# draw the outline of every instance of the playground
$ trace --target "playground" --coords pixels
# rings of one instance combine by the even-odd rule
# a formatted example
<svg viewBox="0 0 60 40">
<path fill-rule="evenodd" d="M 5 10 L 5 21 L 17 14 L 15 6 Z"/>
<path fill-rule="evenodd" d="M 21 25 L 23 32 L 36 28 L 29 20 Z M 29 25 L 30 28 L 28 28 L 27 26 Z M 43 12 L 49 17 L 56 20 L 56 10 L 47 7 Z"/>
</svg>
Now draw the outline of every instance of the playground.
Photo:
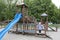
<svg viewBox="0 0 60 40">
<path fill-rule="evenodd" d="M 59 18 L 56 19 L 56 16 L 54 16 L 54 15 L 57 15 L 55 14 L 53 15 L 53 16 L 51 16 L 53 12 L 54 11 L 54 13 L 55 13 L 55 11 L 57 11 L 57 10 L 53 10 L 51 14 L 47 14 L 52 11 L 51 10 L 50 11 L 46 11 L 47 9 L 46 8 L 39 11 L 39 10 L 35 10 L 36 8 L 34 8 L 34 12 L 35 14 L 34 15 L 32 10 L 29 10 L 30 7 L 27 5 L 26 5 L 24 0 L 21 0 L 21 2 L 18 0 L 18 1 L 16 1 L 16 3 L 15 3 L 15 9 L 14 10 L 12 8 L 13 12 L 12 13 L 15 12 L 15 14 L 12 14 L 10 15 L 10 14 L 7 15 L 8 17 L 6 17 L 7 20 L 5 20 L 5 17 L 6 15 L 2 18 L 2 20 L 0 21 L 0 40 L 60 40 L 59 35 L 60 35 L 60 27 L 59 26 L 60 26 L 60 23 L 59 23 Z M 43 12 L 37 15 L 37 13 L 41 12 L 42 11 Z M 11 15 L 13 16 L 13 15 L 16 15 L 14 17 L 11 17 Z M 8 10 L 7 11 L 10 13 L 8 10 L 11 10 L 8 8 Z M 7 19 L 8 18 L 10 17 L 10 19 Z M 9 7 L 12 5 L 9 5 Z M 39 8 L 36 6 L 37 8 Z M 42 10 L 44 10 L 44 11 L 42 11 Z M 57 14 L 58 12 L 56 12 Z M 50 17 L 52 18 L 50 19 Z M 13 18 L 12 20 L 11 18 Z M 10 0 L 9 3 L 10 3 Z M 33 2 L 33 1 L 30 1 Z M 32 15 L 31 12 L 32 12 Z M 57 19 L 58 19 L 58 22 Z M 13 2 L 11 1 L 11 2 Z M 32 9 L 33 7 L 31 9 Z M 16 10 L 14 11 L 14 10 Z M 37 0 L 36 1 L 37 1 Z M 36 2 L 35 2 L 36 3 Z M 8 4 L 7 4 L 8 5 Z M 38 4 L 37 4 L 38 5 Z M 39 6 L 40 7 L 40 6 Z M 44 8 L 44 7 L 43 8 Z M 50 9 L 50 8 L 49 8 Z M 45 9 L 46 9 L 46 10 Z M 4 11 L 5 12 L 5 11 Z M 2 12 L 3 13 L 3 12 Z M 30 14 L 29 13 L 30 13 Z M 2 16 L 2 15 L 1 15 Z M 59 17 L 59 16 L 58 16 Z M 10 19 L 11 19 L 11 20 Z"/>
</svg>

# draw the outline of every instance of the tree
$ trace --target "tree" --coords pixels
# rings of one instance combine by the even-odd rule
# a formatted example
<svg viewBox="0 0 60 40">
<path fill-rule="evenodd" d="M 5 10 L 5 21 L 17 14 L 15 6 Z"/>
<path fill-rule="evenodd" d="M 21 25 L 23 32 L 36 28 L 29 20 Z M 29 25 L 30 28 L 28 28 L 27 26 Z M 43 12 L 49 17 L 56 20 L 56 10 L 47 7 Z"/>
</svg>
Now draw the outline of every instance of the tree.
<svg viewBox="0 0 60 40">
<path fill-rule="evenodd" d="M 0 0 L 0 21 L 4 20 L 4 12 L 3 12 L 6 7 L 6 3 L 5 5 L 4 1 Z"/>
<path fill-rule="evenodd" d="M 40 15 L 43 13 L 47 13 L 48 15 L 48 20 L 54 23 L 57 22 L 57 15 L 58 17 L 57 12 L 59 15 L 57 7 L 50 1 L 52 0 L 31 0 L 33 1 L 29 0 L 25 0 L 26 5 L 27 4 L 29 8 L 28 7 L 29 11 L 28 9 L 29 13 L 28 11 L 29 15 L 31 15 L 35 16 L 37 20 L 39 19 L 40 19 Z M 39 21 L 40 21 L 40 20 L 39 20 Z"/>
<path fill-rule="evenodd" d="M 28 6 L 28 15 L 31 16 L 32 16 L 36 17 L 37 21 L 40 21 L 40 17 L 42 13 L 47 13 L 48 15 L 48 19 L 49 23 L 50 21 L 54 23 L 60 23 L 60 9 L 56 9 L 58 8 L 50 1 L 52 0 L 24 0 L 26 5 Z M 17 0 L 14 2 L 16 3 L 12 3 L 13 0 L 7 0 L 3 1 L 5 0 L 0 0 L 0 21 L 3 20 L 9 20 L 7 19 L 11 20 L 16 12 L 16 4 Z M 2 17 L 2 15 L 3 15 L 3 16 Z"/>
<path fill-rule="evenodd" d="M 3 1 L 5 0 L 0 0 L 0 7 L 1 5 L 0 9 L 0 13 L 1 11 L 0 16 L 0 20 L 9 20 L 7 19 L 11 20 L 16 12 L 16 2 L 18 1 L 15 1 L 15 3 L 12 3 L 13 0 L 9 0 Z M 2 15 L 3 15 L 3 16 L 2 17 Z"/>
</svg>

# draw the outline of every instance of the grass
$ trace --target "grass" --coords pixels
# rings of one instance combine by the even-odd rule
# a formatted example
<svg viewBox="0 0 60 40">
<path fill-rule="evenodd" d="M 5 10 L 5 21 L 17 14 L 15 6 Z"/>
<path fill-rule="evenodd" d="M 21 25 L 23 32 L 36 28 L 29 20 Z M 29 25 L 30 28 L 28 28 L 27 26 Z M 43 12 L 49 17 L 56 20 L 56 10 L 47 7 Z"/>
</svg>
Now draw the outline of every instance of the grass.
<svg viewBox="0 0 60 40">
<path fill-rule="evenodd" d="M 7 24 L 0 24 L 0 28 L 5 28 Z"/>
<path fill-rule="evenodd" d="M 52 25 L 48 25 L 51 27 L 60 27 L 60 24 L 50 24 Z"/>
</svg>

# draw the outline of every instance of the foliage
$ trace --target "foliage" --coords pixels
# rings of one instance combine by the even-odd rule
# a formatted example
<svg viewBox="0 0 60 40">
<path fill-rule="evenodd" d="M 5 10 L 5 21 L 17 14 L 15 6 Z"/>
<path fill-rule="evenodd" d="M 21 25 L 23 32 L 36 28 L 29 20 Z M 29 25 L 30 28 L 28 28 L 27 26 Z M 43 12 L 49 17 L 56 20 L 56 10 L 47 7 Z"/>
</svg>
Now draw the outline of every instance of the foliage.
<svg viewBox="0 0 60 40">
<path fill-rule="evenodd" d="M 36 17 L 37 21 L 40 21 L 41 15 L 43 13 L 49 14 L 48 15 L 48 21 L 51 22 L 56 23 L 60 23 L 60 7 L 58 10 L 57 7 L 50 1 L 52 0 L 24 0 L 26 5 L 28 6 L 28 15 Z M 14 2 L 16 3 L 12 3 L 13 0 L 7 0 L 3 1 L 5 0 L 0 0 L 0 21 L 5 20 L 9 20 L 7 19 L 11 20 L 16 12 L 16 4 L 17 0 Z"/>
<path fill-rule="evenodd" d="M 58 14 L 60 17 L 60 12 L 59 14 L 57 7 L 50 1 L 52 0 L 25 0 L 25 2 L 27 5 L 29 10 L 27 11 L 29 11 L 29 15 L 31 15 L 35 16 L 38 21 L 41 21 L 39 20 L 42 13 L 47 13 L 48 14 L 48 18 L 49 22 L 57 23 L 57 20 L 59 20 L 58 17 L 59 19 Z"/>
<path fill-rule="evenodd" d="M 9 20 L 7 19 L 11 20 L 13 18 L 14 14 L 16 11 L 15 12 L 16 9 L 16 5 L 15 7 L 16 3 L 16 2 L 12 4 L 12 1 L 14 0 L 6 0 L 6 2 L 3 0 L 2 1 L 0 0 L 1 1 L 0 4 L 1 8 L 0 6 L 0 21 L 5 20 Z"/>
</svg>

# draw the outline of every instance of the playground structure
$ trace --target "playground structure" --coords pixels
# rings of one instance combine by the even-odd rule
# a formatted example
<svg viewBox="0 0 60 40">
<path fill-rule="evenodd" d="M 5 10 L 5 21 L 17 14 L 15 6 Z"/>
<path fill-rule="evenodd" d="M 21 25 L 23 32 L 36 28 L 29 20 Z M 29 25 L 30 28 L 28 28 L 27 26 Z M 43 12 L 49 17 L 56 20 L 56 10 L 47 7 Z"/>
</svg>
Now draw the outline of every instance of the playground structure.
<svg viewBox="0 0 60 40">
<path fill-rule="evenodd" d="M 54 28 L 56 29 L 54 29 L 48 25 L 48 15 L 45 13 L 44 12 L 41 16 L 41 23 L 44 24 L 45 24 L 46 30 L 49 31 L 56 31 L 56 33 L 58 29 L 57 26 Z M 50 28 L 52 30 L 47 29 Z"/>
<path fill-rule="evenodd" d="M 35 18 L 35 17 L 28 16 L 28 6 L 24 4 L 24 3 L 23 1 L 21 5 L 17 4 L 17 8 L 20 7 L 21 7 L 21 11 L 23 15 L 23 18 L 19 21 L 22 22 L 21 26 L 22 24 L 22 29 L 21 27 L 20 31 L 18 26 L 21 24 L 17 23 L 16 26 L 16 31 L 11 31 L 18 34 L 22 33 L 23 34 L 34 34 L 35 36 L 39 34 L 40 35 L 47 37 L 49 36 L 46 34 L 46 32 L 48 29 L 48 17 L 46 16 L 47 17 L 45 22 L 43 23 L 42 16 L 41 17 L 41 22 L 43 25 L 44 23 L 44 28 L 45 29 L 41 30 L 45 32 L 40 34 L 35 32 L 37 32 L 36 26 L 37 22 Z M 29 26 L 27 25 L 32 24 L 30 23 L 34 24 L 33 27 L 29 28 Z"/>
</svg>

